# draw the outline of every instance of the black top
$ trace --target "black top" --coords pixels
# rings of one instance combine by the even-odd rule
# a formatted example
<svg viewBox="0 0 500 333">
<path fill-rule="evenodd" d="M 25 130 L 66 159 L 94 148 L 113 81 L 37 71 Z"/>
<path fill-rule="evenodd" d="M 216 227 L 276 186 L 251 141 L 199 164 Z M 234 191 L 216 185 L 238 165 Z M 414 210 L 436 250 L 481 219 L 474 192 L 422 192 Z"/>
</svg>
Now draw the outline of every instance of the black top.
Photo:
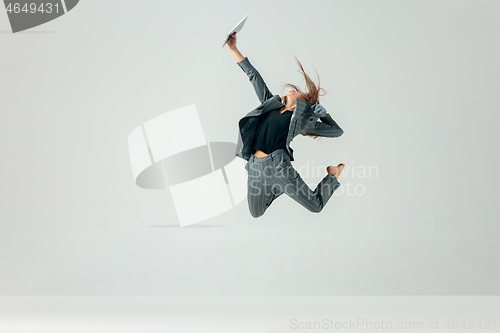
<svg viewBox="0 0 500 333">
<path fill-rule="evenodd" d="M 281 148 L 286 149 L 286 140 L 289 128 L 291 116 L 293 112 L 288 110 L 280 114 L 280 108 L 277 108 L 266 113 L 260 116 L 258 127 L 255 134 L 251 152 L 254 154 L 257 148 L 267 154 Z"/>
</svg>

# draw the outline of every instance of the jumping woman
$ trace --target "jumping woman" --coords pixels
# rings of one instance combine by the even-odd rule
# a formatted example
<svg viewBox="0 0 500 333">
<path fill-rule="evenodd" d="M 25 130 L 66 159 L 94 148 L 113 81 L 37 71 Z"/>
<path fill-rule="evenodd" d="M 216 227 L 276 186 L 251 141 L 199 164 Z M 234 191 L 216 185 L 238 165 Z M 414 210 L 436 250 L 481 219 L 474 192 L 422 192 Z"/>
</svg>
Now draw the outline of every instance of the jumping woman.
<svg viewBox="0 0 500 333">
<path fill-rule="evenodd" d="M 239 131 L 236 155 L 248 161 L 245 167 L 248 172 L 248 204 L 251 215 L 256 218 L 262 216 L 274 200 L 284 193 L 310 211 L 318 213 L 322 210 L 334 192 L 340 185 L 338 178 L 345 165 L 331 166 L 326 167 L 327 174 L 317 186 L 315 190 L 311 190 L 291 164 L 293 160 L 293 150 L 289 145 L 293 138 L 299 134 L 315 138 L 320 137 L 338 137 L 342 135 L 343 131 L 319 103 L 319 93 L 324 90 L 319 87 L 319 77 L 317 86 L 304 71 L 300 62 L 296 59 L 306 82 L 306 92 L 302 92 L 297 86 L 289 84 L 285 85 L 294 89 L 282 98 L 278 95 L 272 95 L 260 74 L 236 47 L 236 33 L 234 33 L 226 44 L 236 59 L 239 66 L 247 75 L 261 103 L 258 107 L 245 115 L 239 122 Z"/>
</svg>

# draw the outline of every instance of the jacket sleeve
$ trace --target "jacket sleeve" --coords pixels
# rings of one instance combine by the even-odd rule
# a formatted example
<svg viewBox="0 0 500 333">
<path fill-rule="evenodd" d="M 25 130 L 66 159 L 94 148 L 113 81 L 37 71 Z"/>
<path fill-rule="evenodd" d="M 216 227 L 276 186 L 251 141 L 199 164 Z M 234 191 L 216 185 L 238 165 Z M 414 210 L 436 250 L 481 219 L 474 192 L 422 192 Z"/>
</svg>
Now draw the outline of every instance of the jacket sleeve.
<svg viewBox="0 0 500 333">
<path fill-rule="evenodd" d="M 320 118 L 321 121 L 316 121 L 314 128 L 306 133 L 314 136 L 331 137 L 338 137 L 342 135 L 344 131 L 340 127 L 332 118 L 327 112 L 326 115 Z"/>
<path fill-rule="evenodd" d="M 237 63 L 240 67 L 247 75 L 254 88 L 257 95 L 261 103 L 262 103 L 268 99 L 273 97 L 272 93 L 269 90 L 266 84 L 260 74 L 252 65 L 246 56 L 243 60 Z"/>
</svg>

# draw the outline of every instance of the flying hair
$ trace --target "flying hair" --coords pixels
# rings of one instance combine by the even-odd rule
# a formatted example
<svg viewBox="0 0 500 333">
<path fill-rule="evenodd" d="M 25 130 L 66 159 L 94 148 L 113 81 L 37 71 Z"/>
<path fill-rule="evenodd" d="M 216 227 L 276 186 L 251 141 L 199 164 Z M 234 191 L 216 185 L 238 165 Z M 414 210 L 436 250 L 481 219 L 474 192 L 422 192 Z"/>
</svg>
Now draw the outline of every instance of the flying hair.
<svg viewBox="0 0 500 333">
<path fill-rule="evenodd" d="M 301 63 L 294 54 L 294 57 L 300 69 L 297 71 L 304 76 L 305 84 L 306 82 L 305 88 L 305 92 L 297 86 L 293 84 L 287 83 L 282 85 L 283 89 L 287 88 L 287 87 L 295 89 L 298 92 L 305 93 L 307 97 L 306 101 L 310 104 L 309 105 L 319 104 L 319 97 L 326 95 L 326 90 L 320 86 L 320 80 L 319 75 L 315 67 L 313 66 L 315 70 L 318 81 L 317 86 L 315 83 L 305 71 Z"/>
<path fill-rule="evenodd" d="M 306 102 L 310 105 L 319 104 L 319 97 L 327 94 L 326 90 L 320 86 L 320 80 L 319 75 L 315 67 L 313 66 L 316 73 L 318 84 L 316 85 L 315 83 L 305 71 L 301 63 L 295 55 L 293 55 L 300 69 L 297 71 L 303 75 L 306 84 L 305 87 L 305 91 L 303 91 L 297 86 L 293 84 L 287 83 L 281 86 L 283 90 L 288 87 L 293 89 L 301 93 L 305 93 L 307 97 L 306 98 Z M 286 95 L 283 98 L 283 103 L 286 104 Z M 314 140 L 318 136 L 313 136 Z"/>
</svg>

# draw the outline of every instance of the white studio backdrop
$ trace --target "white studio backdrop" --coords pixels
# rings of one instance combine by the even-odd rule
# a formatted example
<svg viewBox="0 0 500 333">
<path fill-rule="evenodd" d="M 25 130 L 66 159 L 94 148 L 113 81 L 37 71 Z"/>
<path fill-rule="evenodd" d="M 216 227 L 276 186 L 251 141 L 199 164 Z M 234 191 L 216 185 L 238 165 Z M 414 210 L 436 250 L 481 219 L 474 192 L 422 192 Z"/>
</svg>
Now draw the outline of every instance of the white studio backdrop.
<svg viewBox="0 0 500 333">
<path fill-rule="evenodd" d="M 255 1 L 251 2 L 111 1 L 84 0 L 63 17 L 13 35 L 6 12 L 0 10 L 1 67 L 0 74 L 1 153 L 0 232 L 0 295 L 488 295 L 500 293 L 498 188 L 500 181 L 497 170 L 500 160 L 498 147 L 500 50 L 500 3 L 496 1 Z M 128 136 L 136 127 L 162 114 L 195 104 L 206 142 L 236 142 L 238 119 L 260 104 L 247 77 L 221 42 L 228 30 L 247 14 L 249 19 L 238 36 L 238 47 L 263 76 L 273 94 L 282 94 L 281 83 L 304 84 L 292 56 L 296 55 L 313 79 L 317 68 L 323 87 L 329 92 L 320 101 L 345 132 L 343 136 L 319 141 L 299 136 L 292 143 L 296 159 L 293 163 L 312 189 L 326 173 L 326 165 L 347 164 L 339 180 L 342 185 L 320 214 L 313 214 L 284 195 L 275 201 L 261 218 L 252 218 L 245 200 L 225 212 L 189 227 L 181 228 L 170 191 L 144 189 L 136 185 L 129 155 Z"/>
</svg>

